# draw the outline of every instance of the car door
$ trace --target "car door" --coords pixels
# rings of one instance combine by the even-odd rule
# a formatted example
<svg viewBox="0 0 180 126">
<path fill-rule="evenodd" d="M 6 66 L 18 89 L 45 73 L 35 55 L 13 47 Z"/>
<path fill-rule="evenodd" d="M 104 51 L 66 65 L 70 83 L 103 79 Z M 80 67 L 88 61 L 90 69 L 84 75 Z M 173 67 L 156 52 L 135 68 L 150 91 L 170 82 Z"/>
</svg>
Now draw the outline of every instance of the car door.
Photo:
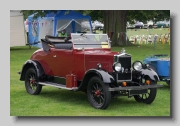
<svg viewBox="0 0 180 126">
<path fill-rule="evenodd" d="M 73 52 L 72 50 L 60 49 L 56 49 L 56 50 L 53 56 L 54 57 L 57 59 L 56 62 L 56 68 L 54 68 L 57 74 L 57 76 L 61 77 L 65 77 L 67 75 L 72 73 L 73 71 L 72 72 L 73 68 L 74 58 Z"/>
<path fill-rule="evenodd" d="M 41 62 L 45 68 L 47 72 L 48 75 L 57 76 L 58 76 L 59 72 L 59 70 L 58 72 L 59 66 L 57 56 L 57 49 L 53 48 L 52 47 L 49 51 L 45 52 L 44 51 L 45 55 L 43 56 L 43 60 L 41 60 Z"/>
</svg>

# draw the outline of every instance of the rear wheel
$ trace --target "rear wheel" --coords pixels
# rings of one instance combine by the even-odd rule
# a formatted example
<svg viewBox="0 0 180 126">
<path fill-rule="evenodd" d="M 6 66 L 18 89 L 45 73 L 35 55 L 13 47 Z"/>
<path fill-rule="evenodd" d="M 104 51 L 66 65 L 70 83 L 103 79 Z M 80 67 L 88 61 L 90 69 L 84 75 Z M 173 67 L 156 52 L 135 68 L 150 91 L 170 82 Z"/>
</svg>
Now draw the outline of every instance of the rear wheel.
<svg viewBox="0 0 180 126">
<path fill-rule="evenodd" d="M 134 97 L 137 102 L 142 102 L 147 104 L 151 104 L 154 100 L 156 96 L 157 90 L 157 88 L 151 88 L 147 90 L 149 91 L 145 94 L 135 95 Z M 157 83 L 158 82 L 151 80 L 149 77 L 148 80 L 150 80 L 150 85 L 156 85 Z M 145 81 L 148 79 L 143 79 Z"/>
<path fill-rule="evenodd" d="M 112 92 L 108 91 L 109 86 L 108 84 L 104 84 L 100 78 L 96 77 L 92 77 L 89 82 L 88 84 L 87 91 L 88 99 L 90 103 L 94 108 L 101 109 L 105 109 L 109 106 L 111 98 L 111 93 Z"/>
<path fill-rule="evenodd" d="M 26 90 L 29 94 L 36 95 L 40 93 L 42 89 L 42 85 L 37 84 L 37 76 L 36 72 L 34 68 L 29 68 L 26 73 L 25 76 L 25 86 Z"/>
</svg>

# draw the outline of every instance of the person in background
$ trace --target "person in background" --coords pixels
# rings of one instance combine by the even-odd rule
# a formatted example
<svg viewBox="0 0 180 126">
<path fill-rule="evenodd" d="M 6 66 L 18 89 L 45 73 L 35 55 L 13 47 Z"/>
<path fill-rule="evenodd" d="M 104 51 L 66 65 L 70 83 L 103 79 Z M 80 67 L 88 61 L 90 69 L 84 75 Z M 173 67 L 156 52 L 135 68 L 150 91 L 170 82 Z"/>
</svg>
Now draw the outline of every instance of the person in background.
<svg viewBox="0 0 180 126">
<path fill-rule="evenodd" d="M 67 37 L 67 34 L 65 29 L 63 29 L 59 34 L 58 32 L 58 37 Z"/>
<path fill-rule="evenodd" d="M 28 34 L 29 30 L 28 25 L 28 20 L 26 18 L 25 29 L 27 36 L 27 43 L 29 43 Z"/>
</svg>

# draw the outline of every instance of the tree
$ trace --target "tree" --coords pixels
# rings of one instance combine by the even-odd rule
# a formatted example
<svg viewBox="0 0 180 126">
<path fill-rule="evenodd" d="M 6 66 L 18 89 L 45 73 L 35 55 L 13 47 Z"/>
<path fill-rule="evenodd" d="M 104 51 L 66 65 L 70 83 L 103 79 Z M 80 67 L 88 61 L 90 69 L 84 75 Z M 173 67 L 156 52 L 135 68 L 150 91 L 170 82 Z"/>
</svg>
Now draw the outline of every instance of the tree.
<svg viewBox="0 0 180 126">
<path fill-rule="evenodd" d="M 126 27 L 127 21 L 131 22 L 135 20 L 145 22 L 147 22 L 147 20 L 152 20 L 155 22 L 159 20 L 169 19 L 170 17 L 170 11 L 168 10 L 103 10 L 102 13 L 103 11 L 104 28 L 104 32 L 106 32 L 110 37 L 112 32 L 113 34 L 113 35 L 111 39 L 112 41 L 112 46 L 125 45 L 125 44 L 127 45 L 131 44 L 126 37 Z M 155 19 L 157 20 L 154 20 Z"/>
<path fill-rule="evenodd" d="M 107 35 L 111 37 L 112 45 L 112 46 L 116 46 L 120 45 L 131 44 L 126 38 L 126 27 L 127 21 L 131 22 L 135 20 L 141 21 L 144 22 L 148 20 L 152 20 L 155 22 L 160 20 L 169 19 L 170 17 L 170 10 L 76 10 L 86 15 L 87 14 L 91 16 L 92 20 L 99 20 L 104 22 L 104 31 L 102 32 L 109 34 Z M 37 12 L 35 16 L 35 17 L 42 16 L 42 17 L 46 15 L 47 13 L 52 12 L 52 11 L 56 13 L 58 11 L 54 10 L 25 10 L 21 11 L 24 15 L 26 19 L 28 17 L 26 16 L 34 13 Z"/>
<path fill-rule="evenodd" d="M 123 45 L 126 43 L 126 26 L 128 11 L 126 10 L 105 10 L 103 11 L 104 27 L 104 32 L 108 34 L 111 38 L 112 44 L 112 46 Z"/>
</svg>

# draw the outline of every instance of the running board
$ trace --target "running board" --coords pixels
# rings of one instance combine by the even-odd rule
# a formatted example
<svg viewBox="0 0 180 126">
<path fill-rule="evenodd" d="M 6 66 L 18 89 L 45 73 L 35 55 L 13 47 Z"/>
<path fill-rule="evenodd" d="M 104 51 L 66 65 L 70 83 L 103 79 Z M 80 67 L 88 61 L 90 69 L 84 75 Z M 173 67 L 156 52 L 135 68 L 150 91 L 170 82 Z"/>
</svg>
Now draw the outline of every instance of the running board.
<svg viewBox="0 0 180 126">
<path fill-rule="evenodd" d="M 78 89 L 78 87 L 74 87 L 70 88 L 66 87 L 66 85 L 60 84 L 49 82 L 40 82 L 37 84 L 48 86 L 50 86 L 63 89 L 69 90 L 73 90 L 74 91 Z"/>
</svg>

